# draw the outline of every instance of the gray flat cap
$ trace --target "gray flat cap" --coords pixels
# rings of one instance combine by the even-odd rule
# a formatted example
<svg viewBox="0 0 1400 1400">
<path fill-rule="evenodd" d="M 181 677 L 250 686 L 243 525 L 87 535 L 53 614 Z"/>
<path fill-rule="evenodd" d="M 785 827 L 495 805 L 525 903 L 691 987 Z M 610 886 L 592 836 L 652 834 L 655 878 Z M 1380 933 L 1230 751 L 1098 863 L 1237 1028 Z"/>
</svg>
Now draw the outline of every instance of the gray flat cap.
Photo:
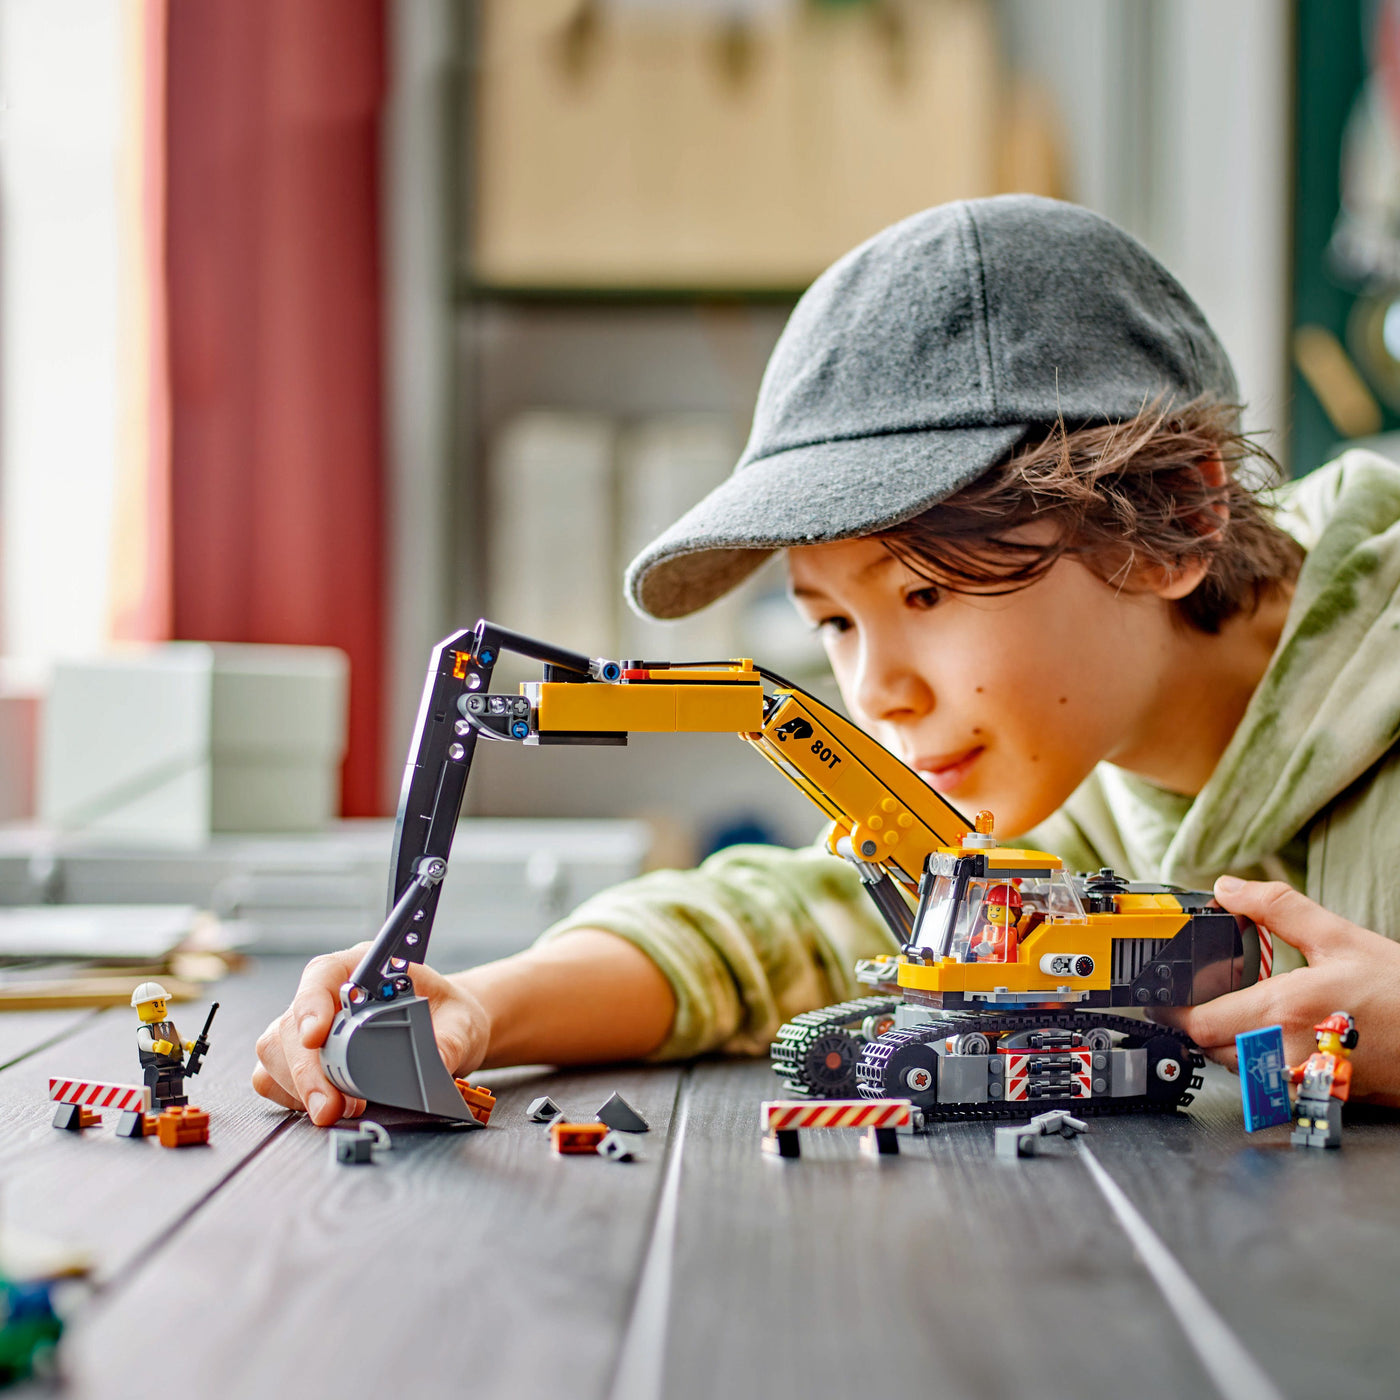
<svg viewBox="0 0 1400 1400">
<path fill-rule="evenodd" d="M 762 381 L 749 441 L 733 474 L 640 554 L 627 571 L 627 593 L 636 610 L 661 619 L 687 616 L 747 578 L 775 548 L 863 536 L 909 519 L 975 481 L 1034 428 L 1063 418 L 1068 425 L 1128 419 L 1160 397 L 1182 404 L 1207 393 L 1233 403 L 1239 394 L 1228 357 L 1197 306 L 1174 278 L 1135 239 L 1088 209 L 1037 197 L 1014 195 L 944 204 L 904 220 L 859 246 L 822 274 L 799 301 L 775 348 Z"/>
</svg>

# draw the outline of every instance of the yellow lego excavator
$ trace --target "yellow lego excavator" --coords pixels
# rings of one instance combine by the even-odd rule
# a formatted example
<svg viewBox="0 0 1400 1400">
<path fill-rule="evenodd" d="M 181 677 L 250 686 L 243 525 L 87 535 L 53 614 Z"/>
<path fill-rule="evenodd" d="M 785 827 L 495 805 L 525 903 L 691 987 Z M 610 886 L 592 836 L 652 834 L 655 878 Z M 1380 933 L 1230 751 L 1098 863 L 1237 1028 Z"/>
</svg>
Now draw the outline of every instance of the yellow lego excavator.
<svg viewBox="0 0 1400 1400">
<path fill-rule="evenodd" d="M 1208 894 L 1124 881 L 1107 869 L 1087 877 L 1068 874 L 1054 854 L 998 846 L 989 812 L 970 822 L 878 742 L 808 692 L 747 660 L 682 664 L 594 659 L 483 622 L 446 638 L 433 652 L 398 806 L 387 922 L 341 992 L 341 1005 L 321 1057 L 329 1078 L 348 1095 L 468 1122 L 471 1112 L 437 1054 L 427 1002 L 414 994 L 406 966 L 424 959 L 477 738 L 526 744 L 622 745 L 635 732 L 736 733 L 795 784 L 830 818 L 829 849 L 854 867 L 902 951 L 856 967 L 871 995 L 799 1016 L 781 1028 L 772 1049 L 773 1068 L 791 1092 L 822 1097 L 910 1098 L 925 1118 L 1011 1117 L 1058 1107 L 1093 1113 L 1170 1109 L 1190 1102 L 1203 1057 L 1186 1038 L 1117 1011 L 1195 1003 L 1254 982 L 1259 971 L 1255 926 L 1218 908 Z M 492 671 L 504 651 L 541 662 L 544 676 L 511 695 L 490 693 Z"/>
</svg>

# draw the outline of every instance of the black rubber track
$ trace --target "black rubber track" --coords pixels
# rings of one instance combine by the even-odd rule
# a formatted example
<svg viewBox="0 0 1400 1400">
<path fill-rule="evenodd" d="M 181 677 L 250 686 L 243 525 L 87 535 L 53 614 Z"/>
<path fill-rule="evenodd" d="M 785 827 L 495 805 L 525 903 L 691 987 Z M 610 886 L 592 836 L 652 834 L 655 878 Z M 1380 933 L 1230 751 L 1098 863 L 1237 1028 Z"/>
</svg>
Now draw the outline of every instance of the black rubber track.
<svg viewBox="0 0 1400 1400">
<path fill-rule="evenodd" d="M 832 1092 L 828 1087 L 813 1085 L 806 1066 L 807 1052 L 820 1037 L 851 1022 L 863 1020 L 868 1016 L 892 1013 L 899 1003 L 898 997 L 872 996 L 830 1006 L 802 1014 L 783 1025 L 770 1049 L 772 1067 L 787 1089 L 796 1095 L 807 1097 L 859 1097 L 855 1084 L 855 1059 L 853 1055 L 849 1087 L 843 1092 Z M 859 1043 L 852 1037 L 854 1048 L 859 1053 Z"/>
<path fill-rule="evenodd" d="M 1078 1116 L 1104 1116 L 1141 1113 L 1170 1113 L 1188 1105 L 1202 1084 L 1203 1055 L 1190 1039 L 1166 1031 L 1156 1024 L 1112 1015 L 1055 1012 L 1049 1013 L 1020 1013 L 971 1017 L 956 1013 L 898 1034 L 901 1040 L 882 1045 L 880 1039 L 866 1044 L 857 1069 L 858 1088 L 863 1098 L 906 1097 L 884 1086 L 882 1067 L 892 1051 L 913 1041 L 912 1031 L 926 1044 L 976 1030 L 993 1035 L 1044 1027 L 1087 1031 L 1099 1026 L 1126 1034 L 1130 1049 L 1154 1039 L 1169 1038 L 1177 1043 L 1189 1069 L 1176 1096 L 1095 1097 L 930 1105 L 921 1107 L 925 1122 L 1014 1119 L 1055 1110 L 1066 1110 Z"/>
</svg>

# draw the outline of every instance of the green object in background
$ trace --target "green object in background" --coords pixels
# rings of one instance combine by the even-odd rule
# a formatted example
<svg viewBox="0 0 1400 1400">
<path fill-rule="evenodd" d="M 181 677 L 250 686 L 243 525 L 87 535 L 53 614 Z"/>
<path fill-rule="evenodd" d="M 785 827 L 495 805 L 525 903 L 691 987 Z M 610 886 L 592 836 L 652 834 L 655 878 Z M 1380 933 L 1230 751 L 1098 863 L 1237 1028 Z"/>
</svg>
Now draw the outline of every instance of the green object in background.
<svg viewBox="0 0 1400 1400">
<path fill-rule="evenodd" d="M 1376 7 L 1367 0 L 1296 0 L 1296 145 L 1293 214 L 1293 327 L 1323 327 L 1345 346 L 1349 319 L 1360 289 L 1349 287 L 1331 270 L 1327 252 L 1339 212 L 1342 141 L 1349 117 L 1368 77 L 1367 42 Z M 1334 456 L 1340 435 L 1300 371 L 1290 344 L 1292 404 L 1290 447 L 1292 474 L 1300 477 Z M 1400 428 L 1400 415 L 1382 407 L 1381 431 Z"/>
<path fill-rule="evenodd" d="M 22 1284 L 0 1277 L 0 1389 L 33 1377 L 48 1377 L 56 1372 L 56 1351 L 63 1327 L 51 1304 L 48 1285 L 44 1283 Z"/>
</svg>

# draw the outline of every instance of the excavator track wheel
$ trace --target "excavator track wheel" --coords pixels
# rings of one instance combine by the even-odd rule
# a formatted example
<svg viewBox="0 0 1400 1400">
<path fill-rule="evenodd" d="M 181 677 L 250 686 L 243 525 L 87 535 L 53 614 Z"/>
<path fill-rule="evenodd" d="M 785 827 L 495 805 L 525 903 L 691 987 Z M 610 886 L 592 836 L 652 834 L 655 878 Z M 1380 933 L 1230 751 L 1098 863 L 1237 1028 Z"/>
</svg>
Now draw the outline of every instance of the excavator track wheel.
<svg viewBox="0 0 1400 1400">
<path fill-rule="evenodd" d="M 1175 1036 L 1157 1035 L 1146 1041 L 1146 1090 L 1148 1098 L 1160 1102 L 1180 1101 L 1190 1087 L 1193 1058 L 1186 1044 Z"/>
<path fill-rule="evenodd" d="M 935 1034 L 926 1027 L 891 1031 L 866 1046 L 862 1052 L 858 1071 L 860 1091 L 863 1097 L 909 1098 L 915 1106 L 924 1107 L 936 1104 L 938 1100 L 938 1074 L 939 1056 L 934 1044 Z"/>
<path fill-rule="evenodd" d="M 864 1025 L 892 1016 L 898 999 L 875 996 L 838 1004 L 800 1015 L 781 1026 L 770 1050 L 772 1067 L 786 1088 L 794 1094 L 825 1098 L 857 1098 L 856 1065 L 866 1038 Z"/>
<path fill-rule="evenodd" d="M 803 1074 L 817 1097 L 845 1097 L 854 1095 L 856 1066 L 862 1043 L 847 1030 L 830 1028 L 812 1040 L 803 1053 Z"/>
</svg>

